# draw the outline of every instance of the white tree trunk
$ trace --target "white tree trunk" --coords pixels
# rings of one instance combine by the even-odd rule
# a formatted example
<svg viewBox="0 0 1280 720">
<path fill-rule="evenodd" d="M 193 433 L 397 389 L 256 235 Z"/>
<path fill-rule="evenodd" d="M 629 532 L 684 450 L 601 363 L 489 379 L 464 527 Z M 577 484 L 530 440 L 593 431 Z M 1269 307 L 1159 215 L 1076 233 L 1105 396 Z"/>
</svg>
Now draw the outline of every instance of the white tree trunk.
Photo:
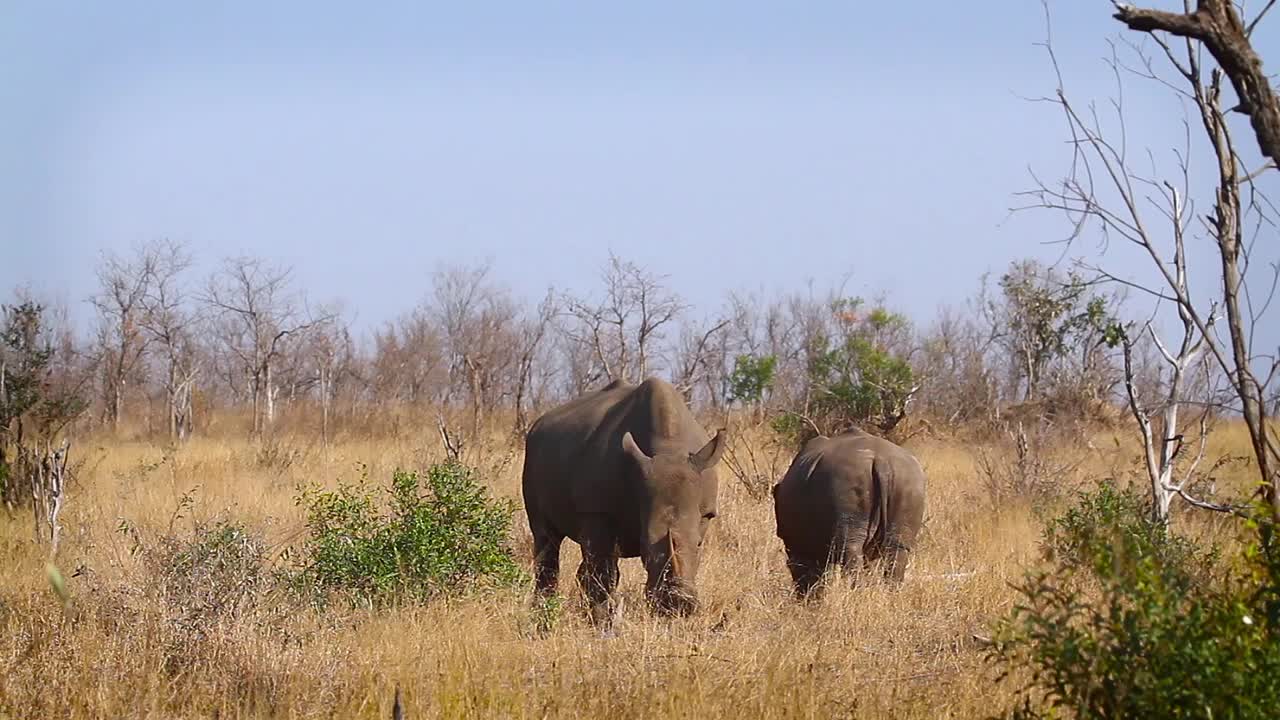
<svg viewBox="0 0 1280 720">
<path fill-rule="evenodd" d="M 265 415 L 266 425 L 273 425 L 275 417 L 275 404 L 277 389 L 274 382 L 270 363 L 265 368 L 265 394 L 266 408 Z"/>
</svg>

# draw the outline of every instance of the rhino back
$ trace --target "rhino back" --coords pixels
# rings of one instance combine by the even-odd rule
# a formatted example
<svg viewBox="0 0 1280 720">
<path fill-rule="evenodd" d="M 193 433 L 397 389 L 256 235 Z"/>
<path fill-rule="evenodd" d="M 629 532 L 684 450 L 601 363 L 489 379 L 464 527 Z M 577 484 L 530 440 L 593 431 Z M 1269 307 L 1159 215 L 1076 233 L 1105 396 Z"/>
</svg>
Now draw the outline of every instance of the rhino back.
<svg viewBox="0 0 1280 720">
<path fill-rule="evenodd" d="M 619 405 L 625 404 L 636 387 L 616 381 L 602 389 L 582 396 L 549 411 L 537 419 L 526 434 L 526 456 L 534 458 L 539 466 L 549 469 L 564 468 L 581 461 L 581 456 L 587 448 L 589 440 L 598 430 L 611 412 L 615 412 Z"/>
<path fill-rule="evenodd" d="M 778 487 L 775 496 L 775 512 L 779 536 L 791 547 L 816 551 L 827 546 L 843 521 L 852 516 L 866 516 L 870 513 L 871 457 L 848 446 L 839 438 L 818 437 L 812 440 L 799 453 Z"/>
<path fill-rule="evenodd" d="M 829 542 L 843 524 L 870 524 L 888 529 L 901 525 L 907 536 L 914 537 L 923 510 L 924 476 L 919 464 L 911 454 L 895 444 L 859 431 L 853 431 L 831 438 L 816 438 L 801 451 L 776 491 L 775 504 L 779 536 L 790 545 L 819 547 Z M 887 502 L 881 507 L 881 492 L 888 492 Z M 888 512 L 888 518 L 878 517 L 883 510 Z"/>
<path fill-rule="evenodd" d="M 627 496 L 639 486 L 636 469 L 622 449 L 621 437 L 629 431 L 643 451 L 653 455 L 657 448 L 693 452 L 699 449 L 707 437 L 677 391 L 662 380 L 650 379 L 637 386 L 617 382 L 552 410 L 535 422 L 526 437 L 525 493 L 527 505 L 537 505 L 533 509 L 549 516 L 566 535 L 574 536 L 579 513 L 619 513 L 635 503 Z"/>
<path fill-rule="evenodd" d="M 878 476 L 890 486 L 886 488 L 892 505 L 910 513 L 923 497 L 925 486 L 925 476 L 921 466 L 913 454 L 900 446 L 882 438 L 858 431 L 835 438 L 829 446 L 828 459 L 832 467 L 844 467 L 850 482 L 868 484 Z"/>
<path fill-rule="evenodd" d="M 661 452 L 696 452 L 709 440 L 709 436 L 694 416 L 679 391 L 669 383 L 656 378 L 649 378 L 634 389 L 633 403 L 624 417 L 620 419 L 617 439 L 624 432 L 631 432 L 642 449 L 651 455 Z"/>
</svg>

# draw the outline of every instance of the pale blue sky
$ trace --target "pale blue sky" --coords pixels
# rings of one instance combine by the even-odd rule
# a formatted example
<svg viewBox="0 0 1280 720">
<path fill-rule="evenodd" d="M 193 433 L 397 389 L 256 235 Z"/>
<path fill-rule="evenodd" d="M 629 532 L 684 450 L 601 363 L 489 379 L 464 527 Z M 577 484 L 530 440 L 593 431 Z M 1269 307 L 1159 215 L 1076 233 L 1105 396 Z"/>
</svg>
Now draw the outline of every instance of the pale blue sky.
<svg viewBox="0 0 1280 720">
<path fill-rule="evenodd" d="M 0 289 L 23 283 L 76 305 L 92 291 L 97 252 L 163 236 L 189 242 L 205 271 L 221 256 L 246 252 L 297 266 L 297 278 L 315 299 L 342 298 L 364 326 L 390 317 L 421 299 L 436 265 L 493 258 L 497 277 L 532 298 L 548 287 L 590 289 L 609 249 L 671 276 L 671 283 L 708 314 L 730 288 L 798 289 L 810 276 L 825 284 L 850 271 L 852 292 L 887 292 L 896 306 L 927 322 L 940 302 L 959 302 L 974 290 L 979 275 L 1019 256 L 1056 254 L 1038 243 L 1064 234 L 1055 215 L 1007 217 L 1012 192 L 1027 187 L 1029 163 L 1049 177 L 1062 169 L 1062 122 L 1050 107 L 1018 98 L 1051 92 L 1054 80 L 1042 50 L 1043 12 L 1035 0 L 893 3 L 814 2 L 586 3 L 63 2 L 7 0 L 0 9 L 0 235 L 17 262 L 0 266 Z M 1056 49 L 1077 97 L 1103 97 L 1110 91 L 1105 39 L 1120 31 L 1105 0 L 1054 2 Z M 1179 130 L 1168 95 L 1132 82 L 1127 97 L 1132 122 L 1157 149 L 1176 145 Z M 1274 31 L 1258 41 L 1274 47 Z"/>
</svg>

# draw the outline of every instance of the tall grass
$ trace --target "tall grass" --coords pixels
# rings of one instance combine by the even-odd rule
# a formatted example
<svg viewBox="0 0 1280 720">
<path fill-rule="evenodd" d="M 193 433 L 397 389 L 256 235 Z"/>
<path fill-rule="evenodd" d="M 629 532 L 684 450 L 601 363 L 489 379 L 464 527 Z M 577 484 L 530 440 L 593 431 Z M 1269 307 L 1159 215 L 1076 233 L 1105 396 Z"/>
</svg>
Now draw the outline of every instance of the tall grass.
<svg viewBox="0 0 1280 720">
<path fill-rule="evenodd" d="M 548 632 L 527 588 L 491 590 L 477 595 L 375 610 L 301 607 L 269 589 L 257 588 L 231 612 L 203 613 L 193 633 L 185 586 L 166 579 L 147 550 L 231 521 L 260 541 L 267 571 L 298 543 L 306 527 L 294 500 L 300 486 L 317 482 L 330 488 L 363 472 L 387 479 L 396 467 L 421 468 L 443 458 L 433 431 L 378 437 L 348 436 L 324 448 L 304 437 L 277 437 L 274 450 L 236 438 L 197 438 L 175 449 L 141 440 L 101 439 L 89 446 L 64 514 L 64 544 L 57 561 L 72 599 L 65 609 L 50 590 L 42 549 L 33 545 L 24 515 L 0 519 L 0 713 L 13 717 L 112 718 L 388 718 L 396 687 L 401 688 L 406 718 L 460 717 L 614 718 L 683 717 L 979 717 L 997 711 L 1008 698 L 985 661 L 981 638 L 1016 599 L 1010 585 L 1037 551 L 1038 515 L 1020 498 L 993 500 L 975 464 L 973 449 L 963 443 L 917 438 L 908 444 L 923 462 L 930 481 L 925 532 L 903 587 L 837 588 L 820 602 L 801 605 L 792 599 L 770 505 L 722 473 L 722 508 L 706 547 L 699 586 L 705 609 L 691 619 L 660 619 L 644 610 L 640 563 L 625 560 L 621 586 L 626 612 L 615 634 L 605 637 L 589 626 L 572 576 L 580 555 L 569 542 L 562 557 L 566 608 Z M 471 444 L 468 458 L 493 494 L 519 502 L 520 449 L 505 432 Z M 1102 438 L 1078 450 L 1083 460 L 1064 486 L 1092 477 L 1119 477 L 1132 468 L 1133 445 Z M 1227 425 L 1213 438 L 1216 453 L 1243 453 L 1246 441 L 1242 429 Z M 522 513 L 517 513 L 514 546 L 528 565 L 531 545 Z"/>
</svg>

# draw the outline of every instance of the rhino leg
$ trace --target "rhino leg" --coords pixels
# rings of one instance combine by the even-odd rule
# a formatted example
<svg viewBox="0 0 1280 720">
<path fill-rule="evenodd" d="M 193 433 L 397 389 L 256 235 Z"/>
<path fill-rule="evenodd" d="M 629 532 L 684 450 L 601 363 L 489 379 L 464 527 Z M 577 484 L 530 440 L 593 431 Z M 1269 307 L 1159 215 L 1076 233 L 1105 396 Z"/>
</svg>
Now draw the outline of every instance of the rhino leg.
<svg viewBox="0 0 1280 720">
<path fill-rule="evenodd" d="M 602 525 L 597 528 L 585 528 L 584 540 L 581 544 L 583 557 L 577 573 L 578 580 L 591 606 L 592 619 L 596 622 L 606 622 L 611 616 L 610 601 L 619 581 L 619 566 L 616 551 L 616 542 L 611 533 Z"/>
<path fill-rule="evenodd" d="M 885 578 L 894 582 L 899 582 L 903 580 L 910 557 L 910 548 L 895 538 L 891 537 L 886 540 L 880 552 L 880 560 L 882 564 Z"/>
<path fill-rule="evenodd" d="M 593 623 L 607 623 L 612 614 L 611 600 L 618 583 L 619 576 L 618 559 L 610 555 L 588 553 L 584 550 L 585 557 L 578 570 L 578 580 L 590 604 L 590 612 Z"/>
<path fill-rule="evenodd" d="M 535 560 L 536 588 L 538 593 L 545 595 L 553 594 L 557 591 L 560 565 L 560 551 L 565 536 L 549 528 L 539 527 L 533 530 Z"/>
<path fill-rule="evenodd" d="M 787 566 L 792 576 L 797 597 L 804 598 L 810 595 L 822 577 L 825 570 L 825 557 L 787 550 Z"/>
<path fill-rule="evenodd" d="M 841 519 L 835 527 L 829 544 L 818 568 L 824 569 L 828 567 L 839 566 L 844 577 L 852 584 L 856 584 L 857 579 L 863 569 L 864 563 L 871 560 L 865 553 L 865 545 L 867 538 L 868 524 L 864 518 L 848 517 Z"/>
<path fill-rule="evenodd" d="M 882 540 L 876 540 L 867 544 L 865 551 L 865 562 L 868 567 L 873 567 L 882 574 L 885 579 L 896 583 L 902 581 L 910 558 L 911 550 L 909 546 L 896 536 L 890 535 Z"/>
</svg>

